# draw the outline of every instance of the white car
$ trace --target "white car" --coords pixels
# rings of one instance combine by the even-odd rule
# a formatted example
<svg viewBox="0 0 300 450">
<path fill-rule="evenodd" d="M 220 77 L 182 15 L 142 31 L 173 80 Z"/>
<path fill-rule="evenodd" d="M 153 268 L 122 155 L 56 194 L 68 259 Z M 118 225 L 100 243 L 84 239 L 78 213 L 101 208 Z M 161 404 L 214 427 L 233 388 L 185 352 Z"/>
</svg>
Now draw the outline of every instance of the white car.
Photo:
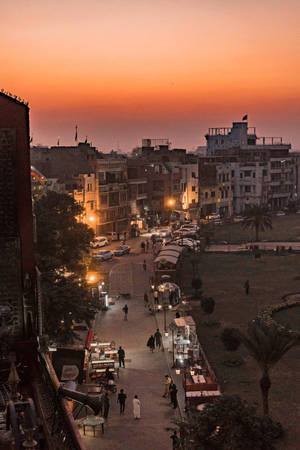
<svg viewBox="0 0 300 450">
<path fill-rule="evenodd" d="M 107 245 L 109 245 L 108 239 L 104 236 L 97 236 L 99 237 L 95 237 L 93 241 L 90 244 L 91 247 L 94 248 L 99 248 L 103 247 Z"/>
<path fill-rule="evenodd" d="M 109 260 L 113 258 L 114 254 L 111 250 L 103 250 L 105 251 L 100 251 L 94 254 L 93 257 L 98 260 L 103 261 Z"/>
<path fill-rule="evenodd" d="M 285 216 L 286 215 L 284 211 L 278 211 L 276 214 L 276 216 Z"/>
<path fill-rule="evenodd" d="M 158 231 L 159 236 L 163 238 L 168 237 L 171 235 L 170 230 L 168 229 L 162 229 Z"/>
</svg>

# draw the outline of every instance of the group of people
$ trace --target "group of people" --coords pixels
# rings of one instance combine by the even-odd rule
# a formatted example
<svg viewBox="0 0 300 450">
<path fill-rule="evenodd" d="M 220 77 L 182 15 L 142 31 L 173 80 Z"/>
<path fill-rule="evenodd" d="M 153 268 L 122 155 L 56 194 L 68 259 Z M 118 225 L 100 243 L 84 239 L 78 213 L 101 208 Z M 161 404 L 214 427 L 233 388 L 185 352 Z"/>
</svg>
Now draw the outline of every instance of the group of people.
<svg viewBox="0 0 300 450">
<path fill-rule="evenodd" d="M 149 240 L 144 241 L 146 242 L 142 241 L 141 244 L 141 249 L 142 253 L 146 253 L 144 252 L 148 253 L 150 245 Z"/>
<path fill-rule="evenodd" d="M 107 420 L 108 418 L 110 406 L 110 400 L 107 392 L 103 391 L 102 391 L 99 398 L 100 402 L 100 414 L 104 416 L 102 417 Z M 137 395 L 135 395 L 132 402 L 133 402 L 133 411 L 134 419 L 140 419 L 141 417 L 141 403 Z M 117 403 L 119 404 L 120 408 L 120 414 L 124 414 L 125 412 L 125 408 L 127 396 L 123 389 L 120 389 L 120 391 L 117 398 Z"/>
<path fill-rule="evenodd" d="M 162 346 L 162 335 L 159 330 L 158 328 L 155 333 L 150 336 L 147 342 L 147 347 L 149 347 L 149 350 L 153 353 L 155 349 L 155 347 L 159 349 L 157 350 L 160 350 Z"/>
</svg>

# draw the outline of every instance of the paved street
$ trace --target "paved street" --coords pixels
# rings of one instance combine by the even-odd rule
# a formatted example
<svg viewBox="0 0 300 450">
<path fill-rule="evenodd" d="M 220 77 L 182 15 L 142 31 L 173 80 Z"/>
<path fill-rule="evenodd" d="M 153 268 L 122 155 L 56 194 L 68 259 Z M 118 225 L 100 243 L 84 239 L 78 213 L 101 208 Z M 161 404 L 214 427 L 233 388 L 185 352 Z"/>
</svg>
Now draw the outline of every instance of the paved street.
<svg viewBox="0 0 300 450">
<path fill-rule="evenodd" d="M 120 377 L 117 383 L 118 389 L 124 388 L 127 395 L 126 413 L 120 417 L 116 394 L 110 394 L 111 407 L 104 435 L 98 433 L 95 439 L 90 429 L 83 440 L 89 450 L 97 449 L 112 450 L 124 449 L 133 450 L 171 449 L 170 433 L 165 430 L 171 424 L 172 418 L 179 417 L 179 410 L 174 411 L 169 405 L 169 401 L 162 397 L 164 375 L 170 371 L 167 362 L 167 352 L 157 351 L 152 354 L 147 347 L 146 343 L 149 337 L 157 328 L 157 319 L 144 309 L 143 295 L 149 284 L 150 269 L 152 254 L 138 254 L 138 255 L 119 258 L 119 264 L 113 267 L 110 280 L 110 294 L 116 294 L 121 289 L 133 293 L 130 300 L 119 299 L 108 311 L 97 314 L 95 329 L 98 341 L 115 341 L 117 346 L 122 345 L 126 352 L 126 369 L 120 369 Z M 132 400 L 135 393 L 139 396 L 142 405 L 141 410 L 141 420 L 134 420 L 133 415 Z M 129 308 L 128 321 L 124 321 L 122 309 L 126 302 Z M 142 263 L 145 258 L 147 262 L 147 272 L 143 271 Z M 162 314 L 158 318 L 161 331 L 163 331 Z M 181 406 L 183 397 L 182 390 L 179 394 Z M 174 314 L 170 313 L 168 319 L 170 321 Z M 175 381 L 179 389 L 180 379 Z"/>
</svg>

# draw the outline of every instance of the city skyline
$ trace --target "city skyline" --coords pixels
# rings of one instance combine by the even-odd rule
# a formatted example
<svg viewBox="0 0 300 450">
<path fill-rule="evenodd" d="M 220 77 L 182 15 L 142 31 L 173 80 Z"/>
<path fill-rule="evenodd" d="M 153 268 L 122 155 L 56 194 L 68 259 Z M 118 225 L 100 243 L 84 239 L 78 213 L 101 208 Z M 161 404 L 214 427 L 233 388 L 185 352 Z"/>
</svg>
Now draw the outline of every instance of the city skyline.
<svg viewBox="0 0 300 450">
<path fill-rule="evenodd" d="M 59 137 L 61 146 L 74 144 L 75 124 L 79 127 L 78 137 L 82 142 L 86 138 L 103 151 L 120 148 L 124 152 L 131 150 L 145 137 L 168 137 L 174 146 L 191 149 L 204 144 L 204 136 L 209 127 L 228 126 L 248 114 L 249 126 L 256 126 L 259 136 L 282 136 L 285 142 L 291 142 L 294 150 L 300 148 L 298 125 L 300 114 L 299 54 L 300 44 L 296 31 L 300 10 L 298 2 L 290 0 L 283 4 L 276 0 L 243 4 L 231 0 L 225 4 L 217 0 L 200 2 L 195 0 L 183 1 L 162 0 L 156 3 L 138 0 L 101 2 L 93 0 L 85 2 L 64 0 L 40 4 L 34 1 L 2 1 L 2 25 L 1 33 L 3 61 L 1 88 L 29 101 L 31 112 L 31 132 L 33 144 L 56 145 Z M 11 23 L 15 25 L 12 32 Z"/>
</svg>

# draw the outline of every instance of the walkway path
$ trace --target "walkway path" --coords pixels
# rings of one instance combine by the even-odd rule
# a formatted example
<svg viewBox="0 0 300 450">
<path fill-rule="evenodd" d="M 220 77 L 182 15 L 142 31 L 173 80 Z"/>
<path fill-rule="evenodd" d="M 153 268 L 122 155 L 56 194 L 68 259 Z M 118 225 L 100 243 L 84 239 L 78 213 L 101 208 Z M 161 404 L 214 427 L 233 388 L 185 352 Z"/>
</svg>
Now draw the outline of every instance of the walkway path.
<svg viewBox="0 0 300 450">
<path fill-rule="evenodd" d="M 150 267 L 152 255 L 147 254 L 128 259 L 128 264 L 120 262 L 112 271 L 111 280 L 111 291 L 117 292 L 120 287 L 133 292 L 132 299 L 126 300 L 121 299 L 106 312 L 99 313 L 96 319 L 95 330 L 99 341 L 115 341 L 117 346 L 122 345 L 126 352 L 126 369 L 120 369 L 120 377 L 117 383 L 118 389 L 124 388 L 128 398 L 124 415 L 120 416 L 115 394 L 110 395 L 111 407 L 104 435 L 98 434 L 96 438 L 92 437 L 92 432 L 88 431 L 88 436 L 83 437 L 88 450 L 117 450 L 121 449 L 132 450 L 167 450 L 171 449 L 170 432 L 165 431 L 167 427 L 172 426 L 172 419 L 179 416 L 179 410 L 174 411 L 170 406 L 168 400 L 162 397 L 163 391 L 163 380 L 169 369 L 164 352 L 156 351 L 152 354 L 146 346 L 147 338 L 157 329 L 157 323 L 154 316 L 150 315 L 144 308 L 143 299 L 145 287 L 149 285 L 150 271 L 144 272 L 142 265 L 144 257 Z M 136 393 L 139 397 L 142 404 L 141 413 L 142 417 L 140 421 L 134 420 L 132 410 L 132 399 Z M 129 308 L 128 321 L 123 321 L 122 308 L 126 302 Z"/>
</svg>

